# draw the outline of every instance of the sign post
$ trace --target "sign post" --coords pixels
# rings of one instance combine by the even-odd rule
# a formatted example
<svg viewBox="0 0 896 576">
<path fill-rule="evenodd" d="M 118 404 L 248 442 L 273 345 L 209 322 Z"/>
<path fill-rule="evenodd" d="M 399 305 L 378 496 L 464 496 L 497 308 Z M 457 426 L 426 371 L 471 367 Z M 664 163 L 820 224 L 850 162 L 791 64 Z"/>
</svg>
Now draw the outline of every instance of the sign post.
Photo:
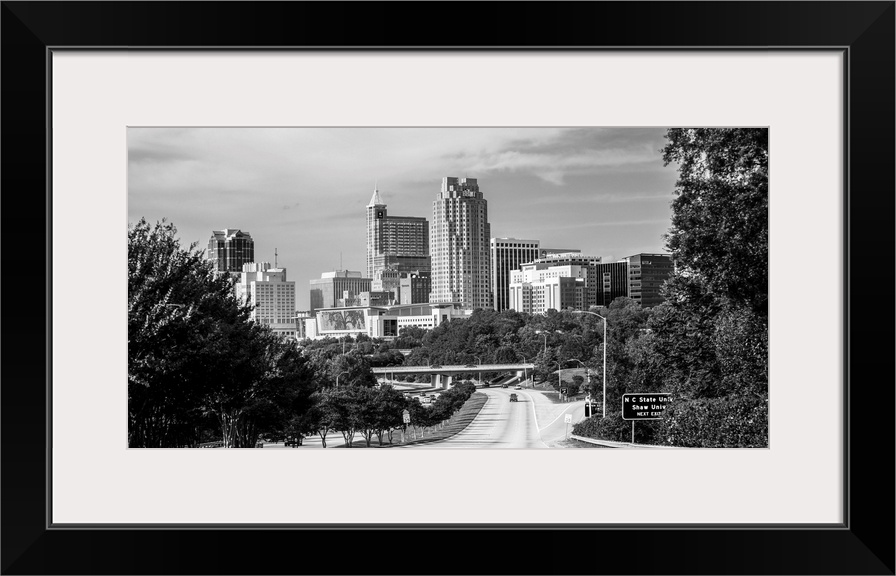
<svg viewBox="0 0 896 576">
<path fill-rule="evenodd" d="M 671 393 L 624 393 L 622 401 L 622 419 L 632 421 L 632 439 L 631 443 L 634 444 L 634 422 L 637 420 L 661 420 L 668 405 L 671 401 Z"/>
<path fill-rule="evenodd" d="M 567 414 L 564 416 L 564 420 L 566 425 L 566 437 L 568 440 L 569 436 L 569 425 L 572 421 L 572 416 L 571 414 Z"/>
<path fill-rule="evenodd" d="M 410 415 L 408 410 L 403 410 L 403 422 L 405 425 L 402 433 L 403 439 L 403 443 L 407 443 L 406 432 L 407 426 L 410 422 Z"/>
</svg>

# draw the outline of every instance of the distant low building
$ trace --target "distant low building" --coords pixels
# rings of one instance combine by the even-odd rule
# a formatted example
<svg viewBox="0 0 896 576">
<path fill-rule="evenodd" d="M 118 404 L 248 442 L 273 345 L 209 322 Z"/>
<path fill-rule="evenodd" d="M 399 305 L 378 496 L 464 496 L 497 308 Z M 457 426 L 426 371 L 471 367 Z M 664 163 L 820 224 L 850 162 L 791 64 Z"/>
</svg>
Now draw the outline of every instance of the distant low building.
<svg viewBox="0 0 896 576">
<path fill-rule="evenodd" d="M 510 287 L 510 308 L 519 312 L 542 314 L 551 309 L 560 310 L 568 308 L 581 309 L 585 308 L 586 282 L 588 267 L 579 265 L 554 265 L 550 262 L 539 260 L 535 262 L 522 265 L 521 270 L 512 271 Z"/>
<path fill-rule="evenodd" d="M 312 312 L 319 309 L 337 307 L 339 298 L 344 298 L 344 293 L 358 294 L 371 291 L 371 279 L 362 277 L 360 271 L 334 270 L 336 271 L 322 273 L 320 279 L 310 279 L 310 306 Z"/>
<path fill-rule="evenodd" d="M 316 339 L 331 337 L 336 338 L 347 336 L 356 337 L 361 334 L 374 338 L 395 339 L 402 328 L 413 326 L 431 330 L 443 322 L 466 316 L 457 303 L 440 303 L 438 304 L 424 304 L 381 306 L 351 306 L 316 310 L 311 317 L 304 318 L 306 337 Z"/>
</svg>

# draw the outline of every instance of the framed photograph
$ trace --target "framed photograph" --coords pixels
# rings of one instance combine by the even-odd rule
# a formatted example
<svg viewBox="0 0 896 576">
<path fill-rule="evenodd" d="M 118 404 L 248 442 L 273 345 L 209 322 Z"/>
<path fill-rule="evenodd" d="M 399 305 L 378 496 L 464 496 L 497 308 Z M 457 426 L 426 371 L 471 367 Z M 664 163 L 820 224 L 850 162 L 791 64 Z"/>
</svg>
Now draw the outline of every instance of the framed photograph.
<svg viewBox="0 0 896 576">
<path fill-rule="evenodd" d="M 763 574 L 894 573 L 893 266 L 879 255 L 894 237 L 894 2 L 728 2 L 438 3 L 82 3 L 3 2 L 3 248 L 7 279 L 23 275 L 39 297 L 8 282 L 4 298 L 2 571 L 9 574 L 202 573 L 752 573 Z M 489 228 L 484 215 L 464 213 L 465 225 L 483 227 L 482 240 L 533 239 L 523 233 L 533 229 L 572 272 L 575 251 L 620 241 L 611 261 L 647 266 L 632 255 L 653 253 L 630 229 L 650 221 L 648 168 L 630 158 L 659 153 L 679 129 L 754 129 L 767 136 L 768 445 L 747 449 L 530 450 L 512 440 L 512 450 L 239 450 L 133 449 L 137 446 L 197 446 L 206 438 L 196 430 L 170 445 L 143 429 L 137 441 L 129 401 L 131 333 L 127 325 L 125 222 L 169 216 L 188 242 L 256 238 L 253 273 L 265 282 L 245 283 L 262 323 L 297 338 L 295 317 L 277 311 L 303 309 L 310 275 L 334 286 L 340 271 L 361 270 L 380 284 L 343 289 L 341 303 L 309 300 L 308 324 L 325 336 L 390 335 L 414 312 L 394 309 L 424 275 L 388 265 L 418 257 L 409 240 L 430 216 L 430 251 L 450 253 L 449 232 L 437 230 L 437 211 L 449 216 L 454 196 L 476 203 L 483 196 L 522 230 Z M 531 388 L 524 342 L 521 361 L 499 355 L 510 389 L 478 389 L 506 415 L 535 406 L 532 394 L 576 400 L 557 362 L 557 390 Z M 585 178 L 598 141 L 607 144 L 599 153 L 631 166 L 632 184 L 620 174 L 601 180 L 642 199 L 644 217 L 613 212 L 612 194 Z M 480 358 L 442 356 L 426 363 L 426 377 L 443 396 L 456 376 L 489 365 Z M 644 397 L 619 392 L 619 418 L 626 426 L 666 409 L 665 388 Z M 430 170 L 444 206 L 405 209 L 402 185 L 431 189 L 419 168 Z M 367 254 L 318 231 L 340 232 L 340 217 L 367 223 Z M 542 280 L 522 268 L 507 294 L 515 310 Z M 564 275 L 567 302 L 586 302 L 589 288 Z M 586 202 L 590 213 L 610 215 L 601 232 L 577 222 Z M 390 254 L 370 239 L 391 234 L 410 252 Z M 262 238 L 268 225 L 292 227 L 294 242 Z M 501 569 L 471 561 L 483 548 L 501 555 Z M 171 317 L 186 314 L 182 301 L 154 299 Z M 560 208 L 570 215 L 552 231 L 538 227 Z M 331 373 L 335 389 L 356 378 L 348 367 Z M 497 294 L 497 287 L 472 285 L 463 299 Z M 449 303 L 451 282 L 424 287 Z M 457 286 L 478 265 L 460 259 Z M 504 193 L 498 179 L 540 194 Z M 293 280 L 295 295 L 262 292 Z M 547 357 L 549 335 L 531 338 Z M 353 553 L 332 557 L 330 546 L 350 546 Z M 214 222 L 236 213 L 253 223 Z M 436 322 L 437 306 L 413 320 Z M 874 290 L 861 290 L 851 276 L 870 280 Z M 225 444 L 245 442 L 221 427 Z M 380 370 L 375 377 L 395 385 L 395 374 Z M 557 447 L 566 421 L 556 413 Z M 367 185 L 356 202 L 344 191 Z M 281 168 L 302 165 L 300 177 Z"/>
</svg>

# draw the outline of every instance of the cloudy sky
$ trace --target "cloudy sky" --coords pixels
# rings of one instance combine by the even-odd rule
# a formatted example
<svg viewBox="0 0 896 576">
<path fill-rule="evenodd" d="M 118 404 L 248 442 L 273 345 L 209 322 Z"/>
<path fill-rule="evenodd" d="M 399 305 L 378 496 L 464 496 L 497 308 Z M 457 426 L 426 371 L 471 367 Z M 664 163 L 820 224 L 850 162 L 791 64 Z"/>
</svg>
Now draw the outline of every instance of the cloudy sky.
<svg viewBox="0 0 896 576">
<path fill-rule="evenodd" d="M 297 309 L 308 310 L 308 281 L 337 268 L 366 271 L 366 208 L 376 184 L 390 215 L 432 218 L 432 205 L 444 176 L 476 178 L 487 202 L 492 236 L 539 239 L 543 247 L 571 248 L 612 261 L 640 252 L 665 252 L 662 236 L 669 228 L 676 166 L 664 167 L 660 151 L 665 143 L 663 128 L 128 128 L 128 220 L 132 224 L 144 216 L 151 224 L 165 217 L 176 226 L 183 246 L 195 241 L 204 249 L 213 229 L 238 228 L 253 235 L 256 261 L 273 261 L 276 247 L 279 265 L 287 268 L 287 279 L 297 281 Z"/>
</svg>

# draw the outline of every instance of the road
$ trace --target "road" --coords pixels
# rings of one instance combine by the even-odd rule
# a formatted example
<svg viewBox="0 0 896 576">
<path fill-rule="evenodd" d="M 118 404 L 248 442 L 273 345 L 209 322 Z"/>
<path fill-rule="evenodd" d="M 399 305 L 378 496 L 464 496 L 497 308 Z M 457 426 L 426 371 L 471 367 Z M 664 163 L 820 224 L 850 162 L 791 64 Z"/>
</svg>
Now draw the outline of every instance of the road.
<svg viewBox="0 0 896 576">
<path fill-rule="evenodd" d="M 538 449 L 558 446 L 567 436 L 567 425 L 564 420 L 564 414 L 571 414 L 573 423 L 584 419 L 584 402 L 555 403 L 540 391 L 529 389 L 516 390 L 512 388 L 482 388 L 477 391 L 486 394 L 487 400 L 479 414 L 464 430 L 449 438 L 435 442 L 395 446 L 402 448 L 429 449 Z M 327 436 L 328 448 L 344 445 L 342 434 L 332 433 Z M 322 448 L 319 436 L 305 438 L 302 449 Z M 265 448 L 284 448 L 282 443 L 266 443 Z M 518 394 L 518 402 L 510 402 L 510 393 Z M 365 442 L 360 434 L 356 434 L 354 443 Z M 400 432 L 395 432 L 394 439 L 397 444 Z M 572 424 L 568 428 L 572 432 Z"/>
<path fill-rule="evenodd" d="M 422 449 L 495 448 L 530 449 L 553 447 L 566 438 L 567 430 L 564 415 L 570 413 L 574 422 L 584 419 L 584 402 L 555 403 L 538 391 L 495 388 L 485 388 L 478 391 L 487 395 L 487 401 L 480 412 L 467 428 L 450 438 L 433 443 L 408 445 L 401 447 Z M 518 394 L 518 402 L 510 402 L 510 393 Z"/>
</svg>

